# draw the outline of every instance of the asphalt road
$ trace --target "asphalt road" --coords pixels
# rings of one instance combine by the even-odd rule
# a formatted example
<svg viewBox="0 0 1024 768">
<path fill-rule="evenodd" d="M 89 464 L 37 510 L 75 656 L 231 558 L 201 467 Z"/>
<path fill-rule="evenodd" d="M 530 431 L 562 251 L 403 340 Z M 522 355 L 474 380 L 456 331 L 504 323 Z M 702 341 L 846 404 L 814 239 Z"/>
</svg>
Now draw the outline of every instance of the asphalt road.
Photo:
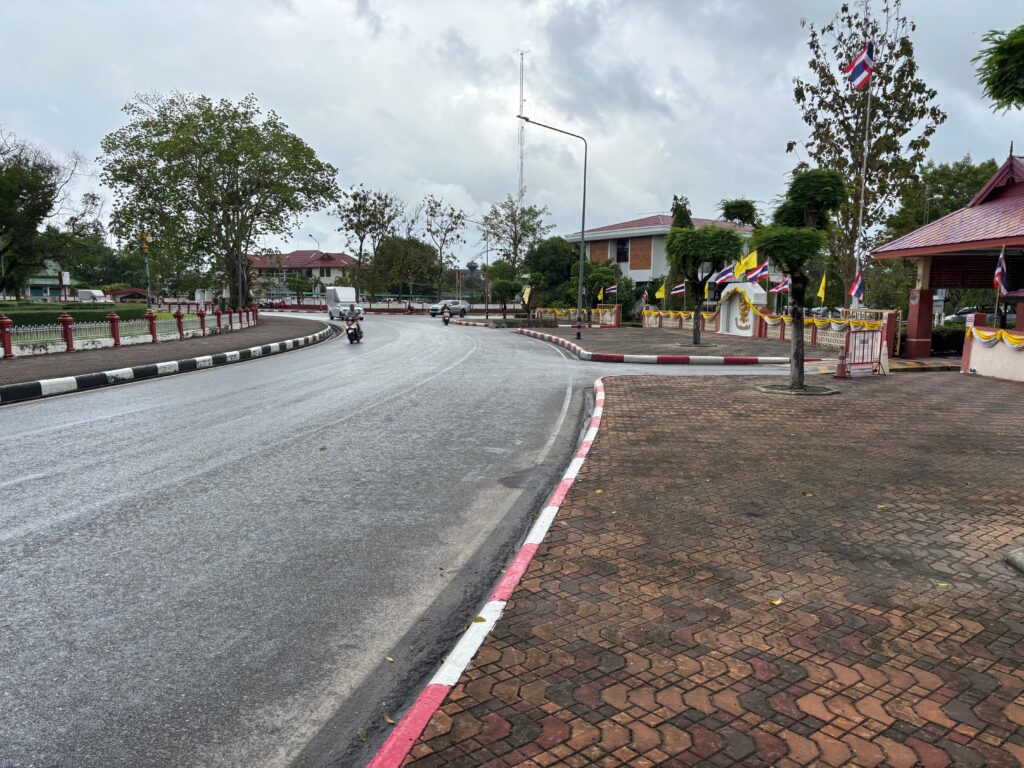
<svg viewBox="0 0 1024 768">
<path fill-rule="evenodd" d="M 0 766 L 259 766 L 359 764 L 384 734 L 383 711 L 396 711 L 439 661 L 481 600 L 565 464 L 576 439 L 587 390 L 598 374 L 653 373 L 651 366 L 595 365 L 577 361 L 551 346 L 506 332 L 450 326 L 426 318 L 372 317 L 363 346 L 336 341 L 249 363 L 6 407 L 0 416 Z M 657 373 L 721 375 L 754 371 L 658 366 Z"/>
</svg>

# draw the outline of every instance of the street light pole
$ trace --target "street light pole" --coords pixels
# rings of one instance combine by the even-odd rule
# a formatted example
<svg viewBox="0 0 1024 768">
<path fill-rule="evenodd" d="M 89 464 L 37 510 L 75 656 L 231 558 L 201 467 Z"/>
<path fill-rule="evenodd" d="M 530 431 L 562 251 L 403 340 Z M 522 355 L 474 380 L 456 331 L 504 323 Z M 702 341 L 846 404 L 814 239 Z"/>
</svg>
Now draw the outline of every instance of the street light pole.
<svg viewBox="0 0 1024 768">
<path fill-rule="evenodd" d="M 143 252 L 144 258 L 147 286 L 147 309 L 151 309 L 151 289 L 150 268 L 148 252 L 149 247 L 148 246 L 149 235 L 148 231 L 143 231 L 141 238 L 141 247 Z"/>
<path fill-rule="evenodd" d="M 518 115 L 519 120 L 579 139 L 583 142 L 584 148 L 583 179 L 582 208 L 581 218 L 580 251 L 578 290 L 577 323 L 576 339 L 581 340 L 583 292 L 584 280 L 585 248 L 585 224 L 588 145 L 585 138 L 577 134 L 532 120 L 528 116 Z"/>
<path fill-rule="evenodd" d="M 306 235 L 315 241 L 317 246 L 317 250 L 318 252 L 322 252 L 322 250 L 318 239 L 311 234 Z"/>
</svg>

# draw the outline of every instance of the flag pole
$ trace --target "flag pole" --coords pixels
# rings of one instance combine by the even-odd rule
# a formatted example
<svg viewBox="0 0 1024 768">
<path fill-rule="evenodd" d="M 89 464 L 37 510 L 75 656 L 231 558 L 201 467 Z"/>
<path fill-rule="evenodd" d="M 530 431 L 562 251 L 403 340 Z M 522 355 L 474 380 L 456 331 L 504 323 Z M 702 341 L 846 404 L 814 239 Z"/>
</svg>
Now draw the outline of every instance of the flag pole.
<svg viewBox="0 0 1024 768">
<path fill-rule="evenodd" d="M 862 232 L 866 190 L 866 178 L 870 141 L 871 113 L 871 103 L 874 62 L 872 60 L 872 71 L 868 78 L 867 87 L 866 111 L 863 152 L 861 174 L 861 185 L 857 229 L 857 239 L 855 243 L 855 266 L 858 271 L 862 270 L 862 257 L 860 245 L 863 236 Z M 860 308 L 859 298 L 853 297 L 852 308 Z M 865 1 L 865 21 L 866 19 L 867 4 Z"/>
</svg>

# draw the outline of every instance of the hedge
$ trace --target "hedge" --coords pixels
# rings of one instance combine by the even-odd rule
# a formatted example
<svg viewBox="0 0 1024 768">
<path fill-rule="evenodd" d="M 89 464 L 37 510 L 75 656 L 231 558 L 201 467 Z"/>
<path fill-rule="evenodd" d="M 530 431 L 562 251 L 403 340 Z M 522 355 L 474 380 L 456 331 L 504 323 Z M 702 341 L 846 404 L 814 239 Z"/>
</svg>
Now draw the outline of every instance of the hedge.
<svg viewBox="0 0 1024 768">
<path fill-rule="evenodd" d="M 17 326 L 55 324 L 57 317 L 66 311 L 79 323 L 104 321 L 111 311 L 115 311 L 123 321 L 142 318 L 146 311 L 145 305 L 88 305 L 80 304 L 72 308 L 65 309 L 55 305 L 38 305 L 31 307 L 20 307 L 14 308 L 0 307 L 0 314 L 4 314 Z"/>
<path fill-rule="evenodd" d="M 951 356 L 960 356 L 963 350 L 965 333 L 965 324 L 949 324 L 945 326 L 932 327 L 931 355 L 936 357 Z M 906 330 L 901 332 L 901 349 L 906 350 Z"/>
</svg>

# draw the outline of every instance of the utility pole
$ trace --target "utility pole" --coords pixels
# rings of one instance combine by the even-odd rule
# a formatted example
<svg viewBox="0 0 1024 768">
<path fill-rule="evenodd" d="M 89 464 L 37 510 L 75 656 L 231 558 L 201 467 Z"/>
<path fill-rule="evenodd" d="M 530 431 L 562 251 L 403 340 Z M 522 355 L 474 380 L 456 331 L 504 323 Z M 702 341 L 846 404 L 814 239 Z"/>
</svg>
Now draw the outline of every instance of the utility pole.
<svg viewBox="0 0 1024 768">
<path fill-rule="evenodd" d="M 150 270 L 149 258 L 148 254 L 149 246 L 148 244 L 150 236 L 148 231 L 143 231 L 140 236 L 141 248 L 143 252 L 145 267 L 147 286 L 147 309 L 151 308 L 152 304 Z"/>
</svg>

